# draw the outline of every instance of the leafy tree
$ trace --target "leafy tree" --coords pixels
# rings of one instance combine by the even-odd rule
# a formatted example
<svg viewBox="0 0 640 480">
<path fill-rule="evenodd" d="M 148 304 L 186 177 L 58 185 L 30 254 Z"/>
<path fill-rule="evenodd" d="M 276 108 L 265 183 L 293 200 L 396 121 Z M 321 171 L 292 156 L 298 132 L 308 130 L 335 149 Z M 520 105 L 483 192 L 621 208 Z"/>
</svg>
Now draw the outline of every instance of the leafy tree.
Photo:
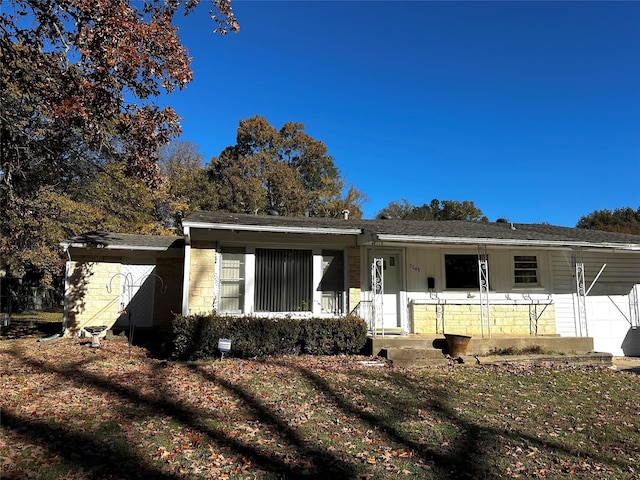
<svg viewBox="0 0 640 480">
<path fill-rule="evenodd" d="M 50 287 L 64 267 L 64 259 L 61 255 L 59 244 L 66 239 L 87 231 L 105 231 L 150 234 L 168 234 L 154 216 L 155 199 L 152 192 L 142 182 L 126 178 L 123 165 L 109 164 L 86 185 L 79 188 L 75 195 L 57 192 L 53 187 L 43 187 L 30 199 L 17 198 L 12 209 L 7 210 L 3 219 L 5 233 L 0 239 L 0 253 L 11 273 L 20 277 L 28 272 L 39 273 L 43 287 Z"/>
<path fill-rule="evenodd" d="M 210 181 L 207 170 L 203 165 L 204 157 L 198 150 L 198 146 L 192 142 L 174 141 L 168 145 L 161 148 L 159 154 L 159 164 L 161 174 L 165 180 L 164 188 L 165 198 L 160 201 L 158 213 L 164 224 L 171 227 L 180 227 L 182 219 L 195 210 L 214 210 L 218 208 L 219 196 L 214 184 Z"/>
<path fill-rule="evenodd" d="M 60 160 L 66 149 L 57 141 L 51 148 L 45 141 L 78 136 L 89 151 L 106 151 L 125 160 L 128 174 L 137 176 L 152 186 L 158 181 L 155 153 L 157 148 L 179 133 L 178 117 L 170 107 L 159 109 L 152 100 L 162 93 L 181 88 L 191 80 L 190 60 L 171 21 L 180 6 L 189 12 L 198 2 L 148 0 L 141 2 L 118 0 L 111 2 L 14 0 L 4 4 L 0 14 L 0 45 L 3 63 L 2 90 L 8 97 L 2 112 L 2 169 L 6 185 L 10 188 L 15 177 L 28 173 L 32 163 L 47 160 L 59 169 L 50 169 L 54 175 L 65 165 Z M 214 3 L 219 13 L 222 31 L 238 28 L 227 0 L 219 0 Z"/>
<path fill-rule="evenodd" d="M 77 203 L 88 204 L 92 205 L 98 213 L 96 221 L 92 222 L 92 230 L 99 230 L 117 232 L 145 234 L 165 234 L 169 232 L 160 222 L 157 213 L 158 198 L 163 199 L 163 191 L 157 192 L 151 190 L 140 180 L 133 179 L 127 176 L 125 165 L 118 163 L 107 164 L 86 189 L 82 195 L 74 199 Z"/>
<path fill-rule="evenodd" d="M 64 259 L 60 254 L 58 244 L 69 233 L 86 229 L 86 219 L 98 218 L 96 212 L 90 205 L 78 204 L 49 188 L 44 187 L 31 199 L 18 198 L 13 204 L 13 208 L 6 210 L 3 219 L 4 231 L 0 239 L 0 249 L 5 267 L 17 277 L 22 277 L 29 272 L 40 272 L 42 285 L 46 287 L 51 286 L 53 278 L 59 274 L 64 265 Z"/>
<path fill-rule="evenodd" d="M 352 185 L 347 190 L 345 195 L 336 195 L 326 198 L 326 202 L 322 204 L 321 211 L 319 216 L 326 217 L 336 218 L 342 215 L 344 211 L 348 211 L 350 218 L 362 218 L 362 206 L 367 200 L 366 195 Z M 345 189 L 344 182 L 341 191 Z"/>
<path fill-rule="evenodd" d="M 577 228 L 600 230 L 620 233 L 624 233 L 640 235 L 640 207 L 634 211 L 632 207 L 618 208 L 612 211 L 606 209 L 594 211 L 587 215 L 580 218 L 576 225 Z"/>
<path fill-rule="evenodd" d="M 276 213 L 287 216 L 309 215 L 314 216 L 339 216 L 343 209 L 349 209 L 354 217 L 360 217 L 364 196 L 353 187 L 343 196 L 345 182 L 323 142 L 314 139 L 304 131 L 304 126 L 299 123 L 288 122 L 278 131 L 264 117 L 255 116 L 240 121 L 237 132 L 236 145 L 225 148 L 218 157 L 214 157 L 209 164 L 209 172 L 219 192 L 219 209 L 233 212 L 256 213 Z"/>
<path fill-rule="evenodd" d="M 381 219 L 381 218 L 392 219 L 417 219 L 412 216 L 414 211 L 415 207 L 409 203 L 407 199 L 403 199 L 399 201 L 392 201 L 384 208 L 377 213 L 376 218 Z M 426 220 L 423 217 L 422 220 Z M 432 218 L 427 218 L 430 220 Z"/>
<path fill-rule="evenodd" d="M 214 157 L 209 163 L 208 172 L 218 191 L 220 200 L 218 209 L 235 213 L 253 213 L 258 211 L 266 205 L 266 194 L 263 188 L 261 178 L 262 166 L 258 155 L 241 155 L 237 146 L 231 146 L 225 148 L 218 157 Z"/>
<path fill-rule="evenodd" d="M 392 201 L 383 209 L 378 212 L 375 218 L 390 218 L 406 220 L 457 220 L 488 221 L 487 217 L 476 207 L 472 201 L 466 201 L 443 200 L 433 199 L 429 204 L 425 204 L 418 206 L 411 205 L 405 198 L 400 201 Z"/>
<path fill-rule="evenodd" d="M 92 218 L 99 218 L 102 211 L 112 223 L 115 219 L 108 213 L 126 205 L 118 200 L 141 187 L 151 189 L 147 195 L 162 187 L 156 155 L 157 149 L 179 133 L 178 116 L 170 107 L 160 108 L 153 103 L 160 94 L 184 87 L 192 78 L 189 58 L 171 21 L 178 12 L 190 13 L 200 0 L 115 0 L 111 1 L 61 0 L 8 0 L 0 8 L 0 60 L 3 66 L 0 78 L 0 213 L 0 264 L 16 274 L 31 269 L 41 269 L 46 277 L 53 274 L 53 266 L 60 263 L 57 234 L 45 218 L 59 219 L 64 225 L 70 202 L 79 202 L 74 208 Z M 239 30 L 228 0 L 213 0 L 211 10 L 219 34 Z M 101 197 L 100 186 L 92 181 L 111 163 L 119 165 L 117 174 L 127 187 L 118 187 L 114 197 Z M 147 225 L 143 230 L 152 231 L 154 223 L 125 210 L 119 227 Z M 92 201 L 99 199 L 95 208 L 85 205 L 87 188 L 93 189 Z M 73 233 L 85 223 L 75 225 L 62 226 L 65 234 Z M 139 206 L 146 216 L 148 205 L 146 201 Z"/>
</svg>

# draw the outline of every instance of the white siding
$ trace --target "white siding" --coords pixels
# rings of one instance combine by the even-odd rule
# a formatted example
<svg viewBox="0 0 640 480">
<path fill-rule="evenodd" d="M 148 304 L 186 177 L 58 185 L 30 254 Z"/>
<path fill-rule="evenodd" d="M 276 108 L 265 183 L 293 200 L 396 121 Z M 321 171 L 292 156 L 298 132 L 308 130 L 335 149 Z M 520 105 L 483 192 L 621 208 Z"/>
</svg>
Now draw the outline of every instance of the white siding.
<svg viewBox="0 0 640 480">
<path fill-rule="evenodd" d="M 125 327 L 129 326 L 129 322 L 137 327 L 151 327 L 153 324 L 153 314 L 155 279 L 155 265 L 151 264 L 147 265 L 143 264 L 122 264 L 121 269 L 122 281 L 121 279 L 120 302 L 119 311 L 125 310 L 128 314 L 120 314 L 115 325 L 119 327 Z"/>
<path fill-rule="evenodd" d="M 589 336 L 594 338 L 594 348 L 598 351 L 608 352 L 617 355 L 624 355 L 623 344 L 629 338 L 631 314 L 629 303 L 629 294 L 634 283 L 640 283 L 640 266 L 637 255 L 607 251 L 591 251 L 582 253 L 578 260 L 584 262 L 585 286 L 589 293 L 586 300 L 587 332 Z M 575 278 L 575 267 L 572 261 L 572 251 L 553 251 L 551 256 L 553 287 L 554 293 L 553 297 L 556 308 L 556 332 L 563 336 L 576 336 L 577 304 Z M 594 280 L 605 264 L 601 274 L 594 284 Z M 627 356 L 630 350 L 625 348 Z"/>
<path fill-rule="evenodd" d="M 571 255 L 571 251 L 554 251 L 550 253 L 551 259 L 552 278 L 553 300 L 555 305 L 556 319 L 556 332 L 562 336 L 576 336 L 577 332 L 575 317 L 575 297 L 574 293 L 575 287 L 574 268 L 572 264 Z"/>
<path fill-rule="evenodd" d="M 614 355 L 620 356 L 624 355 L 623 347 L 623 343 L 631 328 L 628 295 L 617 295 L 615 296 L 605 296 L 587 297 L 587 303 L 588 335 L 594 339 L 594 349 L 597 351 L 608 352 Z"/>
</svg>

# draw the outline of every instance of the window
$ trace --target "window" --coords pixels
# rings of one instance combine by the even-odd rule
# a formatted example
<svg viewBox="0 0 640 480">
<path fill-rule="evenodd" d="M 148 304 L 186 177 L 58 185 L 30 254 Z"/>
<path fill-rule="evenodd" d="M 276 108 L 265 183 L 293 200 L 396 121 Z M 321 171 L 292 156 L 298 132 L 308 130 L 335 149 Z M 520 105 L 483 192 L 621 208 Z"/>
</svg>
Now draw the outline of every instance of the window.
<svg viewBox="0 0 640 480">
<path fill-rule="evenodd" d="M 255 249 L 255 299 L 254 307 L 257 312 L 283 312 L 312 311 L 312 300 L 313 256 L 311 250 L 278 249 Z"/>
<path fill-rule="evenodd" d="M 245 259 L 244 249 L 238 248 L 228 248 L 223 251 L 222 256 L 220 276 L 220 295 L 219 308 L 221 312 L 232 313 L 242 313 L 244 305 L 244 293 Z"/>
<path fill-rule="evenodd" d="M 479 289 L 479 275 L 478 256 L 470 254 L 449 254 L 445 256 L 445 272 L 446 288 L 451 289 Z"/>
<path fill-rule="evenodd" d="M 538 267 L 537 256 L 533 255 L 516 255 L 514 258 L 514 281 L 516 285 L 538 285 Z"/>
<path fill-rule="evenodd" d="M 322 312 L 335 314 L 338 315 L 343 313 L 344 283 L 344 255 L 343 251 L 336 251 L 326 250 L 322 252 L 322 278 L 320 282 L 319 289 L 322 293 Z"/>
</svg>

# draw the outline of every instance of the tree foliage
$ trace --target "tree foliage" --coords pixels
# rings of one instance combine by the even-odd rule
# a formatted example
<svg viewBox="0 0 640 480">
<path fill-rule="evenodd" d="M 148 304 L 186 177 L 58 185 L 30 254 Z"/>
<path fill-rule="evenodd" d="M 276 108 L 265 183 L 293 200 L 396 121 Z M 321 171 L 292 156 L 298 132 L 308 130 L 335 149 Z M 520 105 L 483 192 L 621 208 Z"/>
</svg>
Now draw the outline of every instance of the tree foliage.
<svg viewBox="0 0 640 480">
<path fill-rule="evenodd" d="M 253 213 L 275 213 L 286 216 L 308 215 L 313 216 L 338 217 L 345 208 L 356 218 L 362 217 L 361 206 L 365 197 L 352 186 L 344 196 L 345 182 L 323 142 L 313 138 L 305 132 L 304 124 L 288 122 L 279 130 L 271 126 L 265 117 L 256 116 L 239 121 L 235 145 L 226 148 L 209 162 L 210 175 L 219 192 L 219 209 L 232 212 Z"/>
<path fill-rule="evenodd" d="M 15 178 L 28 176 L 34 164 L 45 162 L 54 176 L 65 169 L 66 138 L 80 139 L 85 150 L 108 153 L 123 159 L 128 174 L 137 176 L 153 186 L 158 180 L 155 152 L 157 148 L 179 133 L 178 116 L 169 106 L 161 109 L 152 102 L 159 94 L 184 87 L 192 78 L 189 56 L 179 40 L 177 28 L 170 23 L 179 8 L 192 9 L 198 2 L 147 0 L 142 2 L 73 0 L 65 1 L 13 0 L 4 4 L 0 14 L 0 43 L 3 64 L 2 91 L 7 97 L 2 113 L 2 169 L 6 186 L 11 189 Z M 237 28 L 228 0 L 217 0 L 222 28 Z"/>
<path fill-rule="evenodd" d="M 0 264 L 16 274 L 38 268 L 45 279 L 53 276 L 60 261 L 59 237 L 78 234 L 97 219 L 103 219 L 102 229 L 135 225 L 135 232 L 152 231 L 150 218 L 141 218 L 135 209 L 147 216 L 156 210 L 154 191 L 162 191 L 162 180 L 157 163 L 156 149 L 180 133 L 177 114 L 169 107 L 160 108 L 154 103 L 158 95 L 184 87 L 191 79 L 190 58 L 179 40 L 177 28 L 170 23 L 178 12 L 189 13 L 200 0 L 112 0 L 8 0 L 0 8 L 0 59 L 2 63 L 0 117 Z M 228 0 L 213 0 L 211 13 L 221 34 L 239 29 Z M 77 224 L 67 216 L 73 211 L 83 213 Z M 134 202 L 129 202 L 133 193 L 143 195 Z M 106 181 L 102 184 L 93 182 L 99 176 Z M 120 220 L 114 225 L 116 211 Z"/>
<path fill-rule="evenodd" d="M 624 233 L 640 235 L 640 206 L 634 211 L 632 207 L 618 208 L 612 211 L 606 209 L 594 211 L 580 218 L 576 225 L 577 228 L 600 230 L 620 233 Z"/>
<path fill-rule="evenodd" d="M 427 221 L 438 220 L 461 220 L 484 221 L 488 220 L 481 210 L 476 207 L 472 201 L 439 200 L 434 198 L 430 203 L 419 206 L 412 205 L 405 199 L 390 202 L 386 207 L 378 212 L 375 218 L 389 218 L 407 220 L 423 220 Z"/>
<path fill-rule="evenodd" d="M 159 163 L 161 175 L 166 181 L 164 186 L 166 195 L 160 206 L 159 216 L 165 225 L 173 227 L 180 227 L 182 219 L 195 210 L 215 210 L 219 203 L 219 194 L 214 183 L 210 181 L 207 170 L 203 167 L 204 157 L 199 151 L 197 145 L 191 142 L 181 141 L 173 141 L 172 143 L 161 148 L 159 154 Z"/>
<path fill-rule="evenodd" d="M 72 191 L 61 193 L 50 187 L 41 187 L 34 197 L 28 199 L 17 198 L 13 204 L 13 208 L 6 210 L 3 220 L 4 233 L 0 239 L 0 251 L 5 265 L 13 275 L 21 277 L 28 272 L 39 273 L 43 286 L 50 287 L 55 277 L 59 276 L 64 266 L 64 259 L 60 251 L 59 243 L 82 232 L 95 231 L 105 231 L 147 234 L 168 234 L 154 216 L 155 196 L 144 183 L 126 177 L 123 165 L 110 164 L 85 184 Z"/>
</svg>

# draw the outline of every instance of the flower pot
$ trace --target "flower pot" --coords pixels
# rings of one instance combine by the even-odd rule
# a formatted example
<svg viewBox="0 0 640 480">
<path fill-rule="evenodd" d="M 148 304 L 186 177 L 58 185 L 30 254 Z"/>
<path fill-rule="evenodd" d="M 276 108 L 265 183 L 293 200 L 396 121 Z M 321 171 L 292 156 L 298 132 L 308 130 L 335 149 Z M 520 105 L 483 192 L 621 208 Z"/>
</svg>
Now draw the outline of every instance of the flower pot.
<svg viewBox="0 0 640 480">
<path fill-rule="evenodd" d="M 447 343 L 448 351 L 449 355 L 454 358 L 458 358 L 466 354 L 467 347 L 470 340 L 471 336 L 460 335 L 456 334 L 448 334 L 444 334 Z"/>
</svg>

